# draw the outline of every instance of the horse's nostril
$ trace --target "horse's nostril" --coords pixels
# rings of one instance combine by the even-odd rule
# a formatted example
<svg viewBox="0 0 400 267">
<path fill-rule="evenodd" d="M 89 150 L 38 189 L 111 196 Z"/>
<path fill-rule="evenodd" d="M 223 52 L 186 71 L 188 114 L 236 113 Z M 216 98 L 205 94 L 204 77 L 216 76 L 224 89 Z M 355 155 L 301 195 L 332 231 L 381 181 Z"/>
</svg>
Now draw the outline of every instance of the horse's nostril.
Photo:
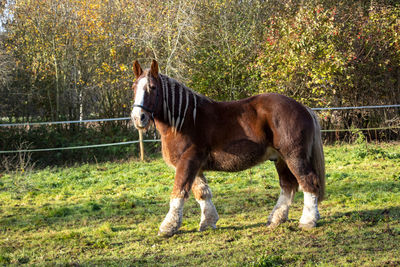
<svg viewBox="0 0 400 267">
<path fill-rule="evenodd" d="M 141 118 L 140 116 L 141 121 L 144 121 L 146 117 L 145 114 L 141 114 Z"/>
</svg>

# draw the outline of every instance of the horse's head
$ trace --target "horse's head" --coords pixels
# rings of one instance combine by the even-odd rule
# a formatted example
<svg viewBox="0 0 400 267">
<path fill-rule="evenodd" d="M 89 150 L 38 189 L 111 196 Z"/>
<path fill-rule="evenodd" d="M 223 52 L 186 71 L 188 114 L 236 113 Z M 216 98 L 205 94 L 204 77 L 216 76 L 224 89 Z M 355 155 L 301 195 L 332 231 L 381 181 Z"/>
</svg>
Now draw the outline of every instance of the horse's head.
<svg viewBox="0 0 400 267">
<path fill-rule="evenodd" d="M 133 85 L 134 95 L 134 101 L 133 108 L 131 113 L 131 117 L 137 129 L 146 129 L 150 125 L 150 121 L 154 120 L 154 116 L 159 106 L 161 86 L 161 82 L 158 70 L 158 64 L 154 59 L 150 68 L 143 71 L 138 61 L 134 62 L 133 70 L 136 78 L 136 80 Z"/>
</svg>

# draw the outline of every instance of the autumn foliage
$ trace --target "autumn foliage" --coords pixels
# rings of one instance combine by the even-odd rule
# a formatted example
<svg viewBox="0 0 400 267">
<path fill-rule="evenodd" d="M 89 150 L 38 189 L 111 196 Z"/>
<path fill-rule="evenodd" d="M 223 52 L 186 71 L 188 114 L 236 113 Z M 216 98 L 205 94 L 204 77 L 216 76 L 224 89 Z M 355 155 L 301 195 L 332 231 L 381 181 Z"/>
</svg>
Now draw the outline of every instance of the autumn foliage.
<svg viewBox="0 0 400 267">
<path fill-rule="evenodd" d="M 366 10 L 357 5 L 349 7 L 337 6 L 325 9 L 323 5 L 312 6 L 302 6 L 293 17 L 286 17 L 272 16 L 266 21 L 265 41 L 258 55 L 254 68 L 259 78 L 259 90 L 263 92 L 279 92 L 293 97 L 311 106 L 349 106 L 386 104 L 400 101 L 399 87 L 400 67 L 400 9 L 383 6 L 371 6 Z"/>
<path fill-rule="evenodd" d="M 20 0 L 1 5 L 2 21 L 0 44 L 0 97 L 0 116 L 2 121 L 15 122 L 59 120 L 72 120 L 91 118 L 128 116 L 132 102 L 132 62 L 137 59 L 146 66 L 152 58 L 158 60 L 162 72 L 184 82 L 196 91 L 218 100 L 234 100 L 265 92 L 278 92 L 294 98 L 312 107 L 393 104 L 400 103 L 400 8 L 396 1 L 339 1 L 322 0 L 256 1 L 206 0 L 192 1 L 170 0 L 166 1 L 90 0 L 44 0 L 40 1 Z M 323 127 L 338 128 L 379 126 L 390 118 L 400 115 L 395 110 L 390 114 L 357 112 L 342 114 L 325 113 L 321 115 L 327 124 Z M 126 123 L 116 125 L 126 128 Z"/>
<path fill-rule="evenodd" d="M 159 60 L 163 72 L 184 81 L 196 90 L 211 97 L 221 100 L 239 99 L 257 93 L 274 91 L 289 95 L 310 106 L 383 104 L 399 101 L 400 51 L 399 46 L 400 8 L 391 4 L 376 3 L 367 5 L 363 1 L 346 4 L 329 1 L 221 1 L 166 1 L 162 2 L 146 1 L 53 0 L 35 1 L 21 0 L 9 5 L 7 13 L 9 18 L 3 29 L 2 48 L 16 63 L 11 80 L 0 90 L 7 96 L 1 107 L 1 116 L 18 120 L 47 119 L 76 119 L 80 117 L 99 116 L 113 117 L 128 114 L 131 100 L 130 88 L 132 81 L 131 65 L 135 58 L 146 64 L 152 58 Z"/>
</svg>

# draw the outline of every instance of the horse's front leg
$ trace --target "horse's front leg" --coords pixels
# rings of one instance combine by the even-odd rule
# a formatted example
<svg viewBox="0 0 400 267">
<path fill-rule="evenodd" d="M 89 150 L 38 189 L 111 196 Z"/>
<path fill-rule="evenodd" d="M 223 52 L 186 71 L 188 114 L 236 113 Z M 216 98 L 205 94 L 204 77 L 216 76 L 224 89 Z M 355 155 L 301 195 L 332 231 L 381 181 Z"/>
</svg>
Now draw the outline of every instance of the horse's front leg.
<svg viewBox="0 0 400 267">
<path fill-rule="evenodd" d="M 172 236 L 177 232 L 180 227 L 182 223 L 184 200 L 188 198 L 189 192 L 196 176 L 202 164 L 203 159 L 202 154 L 197 151 L 195 147 L 191 147 L 184 152 L 181 158 L 176 166 L 176 170 L 175 179 L 170 201 L 170 207 L 169 211 L 166 216 L 159 229 L 159 235 L 168 236 Z"/>
</svg>

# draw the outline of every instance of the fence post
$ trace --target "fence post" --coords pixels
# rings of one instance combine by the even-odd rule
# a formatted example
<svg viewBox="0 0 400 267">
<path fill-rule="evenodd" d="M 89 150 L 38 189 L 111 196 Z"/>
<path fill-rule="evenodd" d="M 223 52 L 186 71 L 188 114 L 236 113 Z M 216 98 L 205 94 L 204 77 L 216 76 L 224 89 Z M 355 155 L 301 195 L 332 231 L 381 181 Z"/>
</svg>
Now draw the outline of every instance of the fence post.
<svg viewBox="0 0 400 267">
<path fill-rule="evenodd" d="M 142 130 L 138 130 L 139 134 L 139 138 L 140 152 L 140 157 L 141 161 L 144 161 L 144 151 L 143 138 L 143 134 Z"/>
</svg>

